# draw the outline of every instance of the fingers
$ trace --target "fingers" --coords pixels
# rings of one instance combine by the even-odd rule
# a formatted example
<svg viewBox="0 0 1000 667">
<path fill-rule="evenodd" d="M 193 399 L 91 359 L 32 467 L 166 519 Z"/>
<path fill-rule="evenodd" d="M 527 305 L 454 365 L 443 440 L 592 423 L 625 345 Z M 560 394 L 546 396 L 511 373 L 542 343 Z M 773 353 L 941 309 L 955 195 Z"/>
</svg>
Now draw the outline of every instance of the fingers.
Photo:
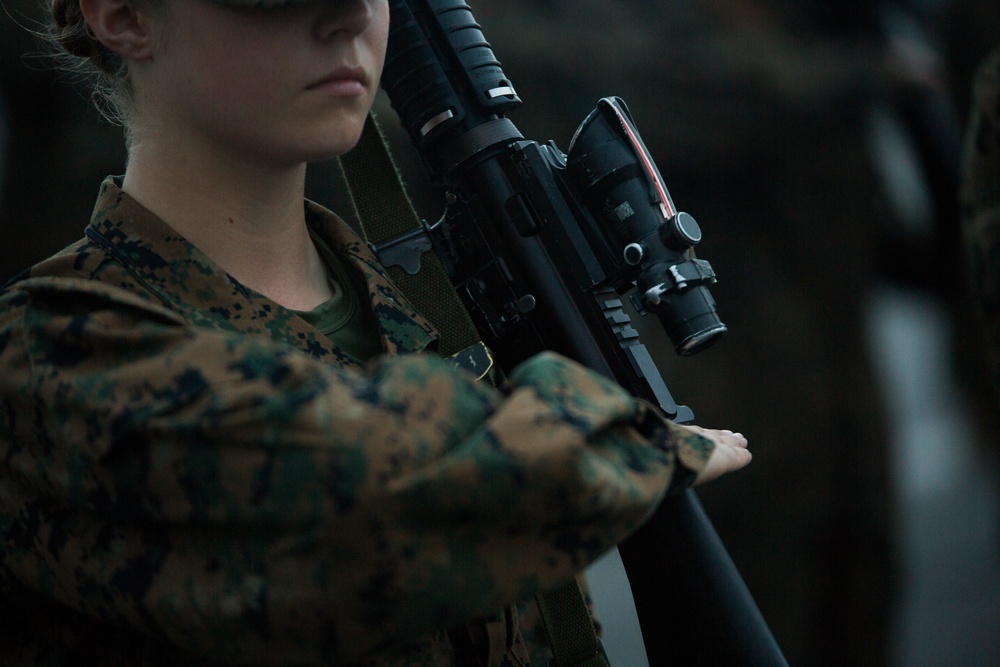
<svg viewBox="0 0 1000 667">
<path fill-rule="evenodd" d="M 752 456 L 748 448 L 748 441 L 742 434 L 727 430 L 706 429 L 701 427 L 691 426 L 695 430 L 714 441 L 716 446 L 706 466 L 700 471 L 695 480 L 694 485 L 701 484 L 716 479 L 725 474 L 741 469 L 750 463 Z"/>
</svg>

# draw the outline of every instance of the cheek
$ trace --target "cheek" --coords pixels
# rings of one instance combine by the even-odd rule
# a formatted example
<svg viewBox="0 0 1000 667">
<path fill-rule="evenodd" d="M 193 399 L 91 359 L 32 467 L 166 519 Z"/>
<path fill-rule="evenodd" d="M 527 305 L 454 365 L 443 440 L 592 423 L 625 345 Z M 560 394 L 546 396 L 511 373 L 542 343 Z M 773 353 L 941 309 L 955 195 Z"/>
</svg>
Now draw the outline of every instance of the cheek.
<svg viewBox="0 0 1000 667">
<path fill-rule="evenodd" d="M 253 105 L 261 103 L 261 93 L 275 84 L 280 63 L 280 53 L 276 53 L 271 38 L 262 32 L 242 29 L 242 25 L 230 23 L 223 26 L 227 30 L 213 29 L 213 23 L 205 20 L 204 24 L 194 23 L 185 31 L 176 31 L 171 37 L 172 52 L 178 60 L 174 63 L 175 75 L 188 86 L 193 99 L 188 102 L 212 107 L 224 104 Z"/>
<path fill-rule="evenodd" d="M 211 77 L 206 78 L 207 94 L 217 98 L 222 102 L 240 106 L 250 106 L 266 104 L 267 96 L 263 94 L 268 91 L 275 92 L 271 86 L 271 73 L 265 64 L 258 65 L 241 61 L 233 61 L 228 63 L 219 61 Z"/>
<path fill-rule="evenodd" d="M 277 98 L 284 77 L 279 76 L 275 61 L 255 57 L 249 53 L 241 54 L 247 57 L 236 57 L 230 52 L 199 65 L 201 70 L 193 79 L 195 83 L 192 89 L 193 97 L 189 103 L 203 106 L 201 112 L 219 116 L 224 120 L 258 116 L 269 108 L 269 100 Z"/>
</svg>

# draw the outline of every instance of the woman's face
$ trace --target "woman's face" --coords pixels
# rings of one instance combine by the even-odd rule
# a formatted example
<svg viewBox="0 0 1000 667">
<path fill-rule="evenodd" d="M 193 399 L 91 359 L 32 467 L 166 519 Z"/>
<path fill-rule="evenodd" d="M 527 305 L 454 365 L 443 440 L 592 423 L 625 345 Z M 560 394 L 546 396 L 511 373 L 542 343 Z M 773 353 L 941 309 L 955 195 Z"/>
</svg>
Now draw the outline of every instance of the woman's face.
<svg viewBox="0 0 1000 667">
<path fill-rule="evenodd" d="M 271 9 L 249 9 L 229 7 L 206 0 L 163 0 L 149 16 L 155 35 L 152 57 L 130 69 L 135 101 L 135 139 L 142 142 L 143 130 L 185 133 L 177 138 L 202 142 L 212 150 L 228 151 L 234 158 L 257 160 L 279 167 L 328 158 L 346 152 L 356 143 L 375 94 L 383 66 L 389 19 L 387 0 L 317 0 Z"/>
</svg>

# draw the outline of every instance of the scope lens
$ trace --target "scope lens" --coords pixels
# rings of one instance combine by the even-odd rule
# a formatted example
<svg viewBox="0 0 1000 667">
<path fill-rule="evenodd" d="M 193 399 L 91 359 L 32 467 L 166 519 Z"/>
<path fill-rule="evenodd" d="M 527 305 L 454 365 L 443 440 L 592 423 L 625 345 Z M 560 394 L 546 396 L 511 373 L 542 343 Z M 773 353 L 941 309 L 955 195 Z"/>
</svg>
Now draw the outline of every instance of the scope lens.
<svg viewBox="0 0 1000 667">
<path fill-rule="evenodd" d="M 655 312 L 677 352 L 681 356 L 690 356 L 707 348 L 722 338 L 727 333 L 727 328 L 718 315 L 714 300 L 708 289 L 702 285 L 684 290 L 676 290 L 665 293 L 660 302 L 650 309 Z"/>
<path fill-rule="evenodd" d="M 728 330 L 725 324 L 720 323 L 707 328 L 691 336 L 680 343 L 675 349 L 680 356 L 691 356 L 700 352 L 706 349 L 723 338 L 726 334 Z"/>
</svg>

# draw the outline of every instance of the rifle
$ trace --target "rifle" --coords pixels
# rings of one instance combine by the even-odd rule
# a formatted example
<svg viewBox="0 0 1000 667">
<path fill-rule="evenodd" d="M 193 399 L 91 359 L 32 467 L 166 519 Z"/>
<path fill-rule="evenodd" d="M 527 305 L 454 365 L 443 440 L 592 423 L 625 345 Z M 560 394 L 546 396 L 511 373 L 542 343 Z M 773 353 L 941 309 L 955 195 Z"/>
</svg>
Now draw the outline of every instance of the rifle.
<svg viewBox="0 0 1000 667">
<path fill-rule="evenodd" d="M 708 288 L 716 279 L 711 265 L 692 252 L 703 234 L 692 216 L 677 210 L 623 100 L 605 97 L 582 123 L 565 154 L 552 142 L 527 141 L 505 115 L 522 104 L 464 0 L 390 0 L 390 36 L 382 85 L 418 153 L 432 185 L 446 191 L 447 204 L 441 219 L 376 248 L 383 264 L 417 272 L 421 254 L 432 247 L 479 332 L 504 372 L 542 350 L 555 350 L 619 382 L 634 395 L 658 405 L 668 417 L 684 423 L 693 419 L 691 410 L 676 403 L 623 306 L 627 294 L 638 312 L 655 314 L 680 355 L 690 356 L 717 342 L 726 332 Z M 630 582 L 650 664 L 787 665 L 760 612 L 695 495 L 690 491 L 665 500 L 650 521 L 618 547 Z"/>
</svg>

